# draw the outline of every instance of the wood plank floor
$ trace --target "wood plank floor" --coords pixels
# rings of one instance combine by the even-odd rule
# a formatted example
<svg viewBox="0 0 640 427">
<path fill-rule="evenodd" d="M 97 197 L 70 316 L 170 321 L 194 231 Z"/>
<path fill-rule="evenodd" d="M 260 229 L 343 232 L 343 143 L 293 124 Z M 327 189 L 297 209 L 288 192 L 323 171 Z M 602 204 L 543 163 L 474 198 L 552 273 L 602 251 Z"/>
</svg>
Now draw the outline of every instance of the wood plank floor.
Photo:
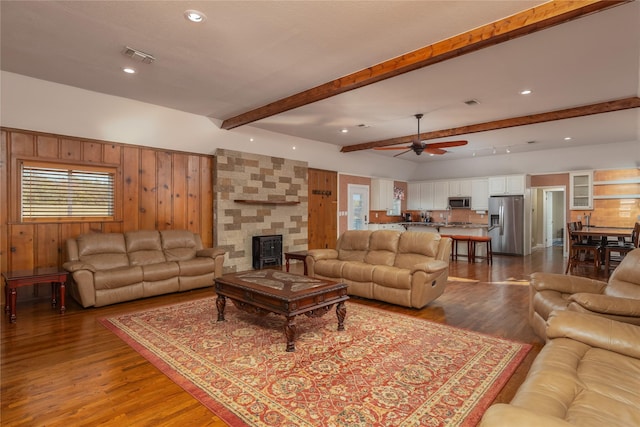
<svg viewBox="0 0 640 427">
<path fill-rule="evenodd" d="M 127 345 L 97 322 L 101 317 L 189 300 L 213 294 L 210 289 L 157 297 L 100 308 L 83 309 L 73 301 L 68 301 L 66 314 L 62 316 L 52 309 L 46 295 L 20 300 L 17 309 L 18 323 L 10 324 L 6 315 L 1 320 L 1 402 L 0 423 L 4 426 L 132 425 L 167 426 L 175 425 L 224 426 L 224 423 Z M 516 279 L 527 279 L 533 271 L 563 272 L 564 264 L 561 248 L 549 248 L 525 257 L 495 256 L 493 267 L 482 264 L 471 265 L 464 261 L 451 262 L 450 276 L 475 279 L 481 282 L 451 283 L 441 297 L 422 310 L 416 310 L 355 298 L 351 302 L 374 306 L 450 325 L 532 344 L 533 349 L 495 401 L 508 402 L 525 376 L 531 362 L 542 346 L 542 342 L 534 335 L 527 322 L 528 286 L 490 283 Z M 292 272 L 302 272 L 302 263 L 292 263 Z"/>
</svg>

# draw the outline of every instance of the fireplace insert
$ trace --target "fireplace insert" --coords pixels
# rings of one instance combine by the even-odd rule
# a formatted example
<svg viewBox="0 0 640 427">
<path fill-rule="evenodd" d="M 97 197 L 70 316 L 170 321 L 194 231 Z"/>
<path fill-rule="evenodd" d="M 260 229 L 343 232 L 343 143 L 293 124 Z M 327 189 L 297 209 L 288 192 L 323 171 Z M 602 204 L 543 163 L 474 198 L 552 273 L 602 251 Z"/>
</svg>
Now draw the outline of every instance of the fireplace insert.
<svg viewBox="0 0 640 427">
<path fill-rule="evenodd" d="M 252 264 L 254 269 L 261 269 L 265 266 L 278 266 L 282 265 L 282 235 L 264 235 L 260 236 L 253 236 L 252 241 L 252 254 L 253 252 Z"/>
</svg>

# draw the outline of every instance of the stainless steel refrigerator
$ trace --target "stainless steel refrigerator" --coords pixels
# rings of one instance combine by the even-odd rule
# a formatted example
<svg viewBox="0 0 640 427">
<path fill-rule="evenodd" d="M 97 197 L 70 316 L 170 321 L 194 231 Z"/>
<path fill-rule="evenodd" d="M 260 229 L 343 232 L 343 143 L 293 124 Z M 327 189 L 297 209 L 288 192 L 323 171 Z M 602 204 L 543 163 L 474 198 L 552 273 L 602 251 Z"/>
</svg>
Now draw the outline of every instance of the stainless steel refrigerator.
<svg viewBox="0 0 640 427">
<path fill-rule="evenodd" d="M 492 249 L 493 253 L 520 255 L 524 254 L 524 196 L 492 196 L 489 200 L 489 208 L 488 212 L 489 216 L 489 235 L 492 239 Z"/>
</svg>

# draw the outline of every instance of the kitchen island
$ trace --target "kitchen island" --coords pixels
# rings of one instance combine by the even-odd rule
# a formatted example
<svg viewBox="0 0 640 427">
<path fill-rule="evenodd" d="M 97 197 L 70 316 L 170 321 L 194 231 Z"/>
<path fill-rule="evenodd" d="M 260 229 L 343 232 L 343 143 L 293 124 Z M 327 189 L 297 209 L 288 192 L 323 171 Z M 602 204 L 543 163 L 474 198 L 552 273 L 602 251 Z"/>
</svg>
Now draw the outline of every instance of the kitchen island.
<svg viewBox="0 0 640 427">
<path fill-rule="evenodd" d="M 443 235 L 474 236 L 488 236 L 488 224 L 481 224 L 461 222 L 439 223 L 429 222 L 405 222 L 401 223 L 407 231 L 427 232 L 438 233 Z M 482 262 L 482 257 L 486 256 L 486 248 L 480 245 L 476 250 L 477 262 Z M 458 248 L 458 255 L 468 259 L 468 246 L 460 244 Z"/>
</svg>

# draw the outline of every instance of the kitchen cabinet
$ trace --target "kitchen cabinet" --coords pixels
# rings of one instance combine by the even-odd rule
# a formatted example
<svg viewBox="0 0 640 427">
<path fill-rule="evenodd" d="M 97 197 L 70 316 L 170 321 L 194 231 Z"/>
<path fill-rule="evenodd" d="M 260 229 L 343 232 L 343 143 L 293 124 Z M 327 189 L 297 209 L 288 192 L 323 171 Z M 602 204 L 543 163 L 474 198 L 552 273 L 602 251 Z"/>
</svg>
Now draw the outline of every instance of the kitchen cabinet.
<svg viewBox="0 0 640 427">
<path fill-rule="evenodd" d="M 489 177 L 488 179 L 489 195 L 524 195 L 526 186 L 526 179 L 525 175 L 509 175 L 507 176 L 503 176 Z"/>
<path fill-rule="evenodd" d="M 471 209 L 477 211 L 484 211 L 488 210 L 489 190 L 489 186 L 488 179 L 475 179 L 471 181 Z"/>
<path fill-rule="evenodd" d="M 586 209 L 588 210 L 593 209 L 593 171 L 576 171 L 574 172 L 570 172 L 570 209 Z"/>
<path fill-rule="evenodd" d="M 465 179 L 467 180 L 457 180 L 449 181 L 449 192 L 448 197 L 468 197 L 472 196 L 472 180 Z"/>
<path fill-rule="evenodd" d="M 407 208 L 409 210 L 422 210 L 421 187 L 422 183 L 408 183 Z"/>
<path fill-rule="evenodd" d="M 444 210 L 448 208 L 449 186 L 449 181 L 433 181 L 434 186 L 433 193 L 433 210 Z"/>
<path fill-rule="evenodd" d="M 434 210 L 434 182 L 424 182 L 420 184 L 421 203 L 422 209 L 427 211 Z"/>
<path fill-rule="evenodd" d="M 394 181 L 385 179 L 372 179 L 371 184 L 371 210 L 378 210 L 391 211 L 394 207 L 394 196 L 393 198 Z M 400 215 L 399 211 L 396 215 Z"/>
</svg>

